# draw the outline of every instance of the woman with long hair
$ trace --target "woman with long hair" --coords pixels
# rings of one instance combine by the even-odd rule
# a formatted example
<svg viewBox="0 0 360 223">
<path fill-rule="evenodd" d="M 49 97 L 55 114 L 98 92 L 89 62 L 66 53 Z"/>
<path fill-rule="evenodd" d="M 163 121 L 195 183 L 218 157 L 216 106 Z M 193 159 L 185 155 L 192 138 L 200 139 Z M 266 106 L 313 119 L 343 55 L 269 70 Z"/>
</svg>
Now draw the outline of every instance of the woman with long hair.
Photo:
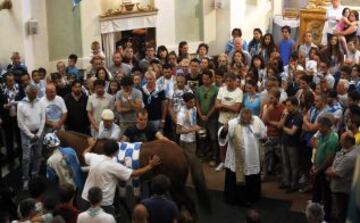
<svg viewBox="0 0 360 223">
<path fill-rule="evenodd" d="M 261 43 L 262 36 L 262 32 L 260 28 L 255 28 L 253 31 L 253 38 L 250 42 L 248 46 L 248 52 L 249 52 L 251 56 L 258 55 L 260 53 Z"/>
<path fill-rule="evenodd" d="M 268 80 L 272 78 L 280 79 L 279 74 L 277 67 L 272 66 L 269 64 L 268 64 L 265 69 L 265 77 L 263 79 L 261 83 L 261 88 L 264 89 L 266 88 Z"/>
<path fill-rule="evenodd" d="M 265 64 L 262 57 L 260 55 L 256 55 L 252 57 L 251 65 L 249 70 L 249 74 L 251 71 L 253 74 L 257 74 L 258 78 L 258 79 L 261 83 L 262 81 L 265 77 Z"/>
<path fill-rule="evenodd" d="M 261 41 L 260 52 L 259 54 L 261 55 L 266 65 L 269 61 L 271 53 L 277 51 L 275 42 L 274 41 L 272 34 L 268 33 L 264 35 Z"/>
<path fill-rule="evenodd" d="M 229 70 L 237 74 L 239 74 L 239 70 L 244 67 L 246 66 L 245 63 L 245 57 L 242 51 L 235 51 L 232 57 L 232 58 Z"/>
<path fill-rule="evenodd" d="M 168 51 L 166 47 L 167 46 L 162 45 L 158 47 L 157 50 L 157 56 L 156 56 L 160 61 L 160 62 L 163 66 L 166 62 L 167 64 L 168 55 Z"/>
<path fill-rule="evenodd" d="M 330 73 L 334 75 L 336 71 L 340 68 L 344 61 L 344 54 L 342 50 L 341 49 L 338 37 L 339 36 L 333 35 L 325 48 L 320 51 L 320 58 L 321 56 L 322 60 L 326 60 L 330 62 Z"/>
<path fill-rule="evenodd" d="M 121 89 L 120 84 L 118 81 L 119 80 L 113 80 L 115 79 L 111 80 L 110 79 L 109 85 L 109 89 L 108 87 L 107 93 L 113 96 L 115 96 L 117 92 Z"/>
<path fill-rule="evenodd" d="M 318 48 L 312 47 L 311 49 L 310 47 L 309 54 L 309 60 L 315 60 L 317 59 L 316 56 L 318 57 L 320 56 L 320 52 Z"/>
<path fill-rule="evenodd" d="M 254 115 L 260 116 L 260 106 L 261 108 L 260 96 L 258 92 L 257 83 L 257 81 L 250 79 L 251 80 L 247 80 L 245 84 L 245 92 L 243 102 L 244 107 L 250 109 Z"/>
<path fill-rule="evenodd" d="M 178 57 L 181 58 L 190 58 L 189 52 L 187 51 L 189 51 L 189 47 L 187 42 L 186 41 L 182 41 L 179 43 L 178 50 Z"/>
<path fill-rule="evenodd" d="M 99 80 L 101 80 L 105 81 L 105 89 L 107 92 L 107 90 L 109 86 L 110 75 L 108 71 L 107 71 L 105 67 L 99 67 L 96 72 L 95 77 Z"/>
<path fill-rule="evenodd" d="M 349 52 L 346 42 L 347 43 L 351 40 L 355 39 L 359 25 L 359 15 L 358 11 L 352 10 L 349 15 L 348 20 L 347 18 L 344 22 L 345 24 L 342 30 L 338 29 L 337 28 L 334 32 L 334 34 L 338 36 L 339 40 L 344 51 L 347 55 Z"/>
</svg>

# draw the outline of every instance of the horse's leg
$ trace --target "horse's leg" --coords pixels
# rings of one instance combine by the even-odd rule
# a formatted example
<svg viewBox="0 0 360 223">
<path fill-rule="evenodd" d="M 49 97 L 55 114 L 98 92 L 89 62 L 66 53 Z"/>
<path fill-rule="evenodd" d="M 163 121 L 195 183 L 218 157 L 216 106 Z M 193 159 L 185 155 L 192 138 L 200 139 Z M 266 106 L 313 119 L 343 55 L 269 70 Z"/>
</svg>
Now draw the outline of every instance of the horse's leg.
<svg viewBox="0 0 360 223">
<path fill-rule="evenodd" d="M 194 202 L 190 197 L 186 191 L 185 188 L 178 188 L 176 189 L 172 189 L 170 193 L 173 199 L 177 205 L 180 213 L 181 217 L 187 220 L 192 220 L 190 219 L 194 220 L 188 222 L 199 222 L 198 215 L 196 210 L 196 206 Z"/>
<path fill-rule="evenodd" d="M 121 207 L 125 210 L 125 212 L 127 220 L 131 220 L 132 213 L 132 209 L 129 205 L 126 199 L 126 195 L 127 189 L 126 184 L 121 184 L 123 185 L 118 185 L 114 201 L 115 212 L 118 217 L 121 216 L 121 211 L 120 213 Z"/>
</svg>

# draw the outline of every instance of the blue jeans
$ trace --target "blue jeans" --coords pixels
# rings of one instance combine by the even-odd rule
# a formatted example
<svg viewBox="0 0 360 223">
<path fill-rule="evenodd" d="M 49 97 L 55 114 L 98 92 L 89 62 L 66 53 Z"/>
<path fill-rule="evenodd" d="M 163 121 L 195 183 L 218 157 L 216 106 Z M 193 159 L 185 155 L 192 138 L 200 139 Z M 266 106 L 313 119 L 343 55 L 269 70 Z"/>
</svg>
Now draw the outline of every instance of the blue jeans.
<svg viewBox="0 0 360 223">
<path fill-rule="evenodd" d="M 22 132 L 21 133 L 22 153 L 22 162 L 23 180 L 27 182 L 30 178 L 29 174 L 30 170 L 30 166 L 32 163 L 32 167 L 31 174 L 36 176 L 39 172 L 41 163 L 42 155 L 42 149 L 41 138 L 33 142 L 32 142 L 31 138 L 30 138 Z"/>
</svg>

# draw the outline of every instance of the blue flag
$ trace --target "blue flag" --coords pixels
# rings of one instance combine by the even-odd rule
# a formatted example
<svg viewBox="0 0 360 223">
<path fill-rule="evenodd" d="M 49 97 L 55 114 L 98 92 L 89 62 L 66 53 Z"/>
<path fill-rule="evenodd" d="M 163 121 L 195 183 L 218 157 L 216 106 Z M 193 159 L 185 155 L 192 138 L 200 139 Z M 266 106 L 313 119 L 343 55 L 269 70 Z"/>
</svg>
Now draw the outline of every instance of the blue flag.
<svg viewBox="0 0 360 223">
<path fill-rule="evenodd" d="M 78 6 L 81 0 L 72 0 L 73 4 L 73 11 L 77 5 Z"/>
<path fill-rule="evenodd" d="M 360 156 L 358 156 L 354 171 L 354 175 L 352 189 L 350 196 L 350 200 L 348 210 L 347 223 L 356 223 L 360 222 Z"/>
</svg>

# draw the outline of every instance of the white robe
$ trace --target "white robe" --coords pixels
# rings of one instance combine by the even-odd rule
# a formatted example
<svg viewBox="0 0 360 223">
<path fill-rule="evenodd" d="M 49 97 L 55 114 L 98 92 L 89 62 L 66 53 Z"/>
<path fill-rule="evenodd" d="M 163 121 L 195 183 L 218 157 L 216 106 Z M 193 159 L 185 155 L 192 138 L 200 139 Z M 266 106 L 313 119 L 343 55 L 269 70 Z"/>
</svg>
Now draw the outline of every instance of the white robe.
<svg viewBox="0 0 360 223">
<path fill-rule="evenodd" d="M 259 140 L 261 138 L 265 138 L 267 130 L 266 127 L 262 121 L 258 116 L 252 116 L 252 123 L 248 126 L 243 127 L 242 139 L 244 148 L 243 147 L 244 167 L 244 175 L 252 175 L 260 173 L 260 163 Z M 235 146 L 233 140 L 231 140 L 235 135 L 235 130 L 238 123 L 239 125 L 240 117 L 233 119 L 228 122 L 229 127 L 227 136 L 224 138 L 220 138 L 220 134 L 223 127 L 220 128 L 218 133 L 219 137 L 219 142 L 220 146 L 225 146 L 227 142 L 227 148 L 225 162 L 225 167 L 229 169 L 234 172 L 236 172 Z"/>
</svg>

